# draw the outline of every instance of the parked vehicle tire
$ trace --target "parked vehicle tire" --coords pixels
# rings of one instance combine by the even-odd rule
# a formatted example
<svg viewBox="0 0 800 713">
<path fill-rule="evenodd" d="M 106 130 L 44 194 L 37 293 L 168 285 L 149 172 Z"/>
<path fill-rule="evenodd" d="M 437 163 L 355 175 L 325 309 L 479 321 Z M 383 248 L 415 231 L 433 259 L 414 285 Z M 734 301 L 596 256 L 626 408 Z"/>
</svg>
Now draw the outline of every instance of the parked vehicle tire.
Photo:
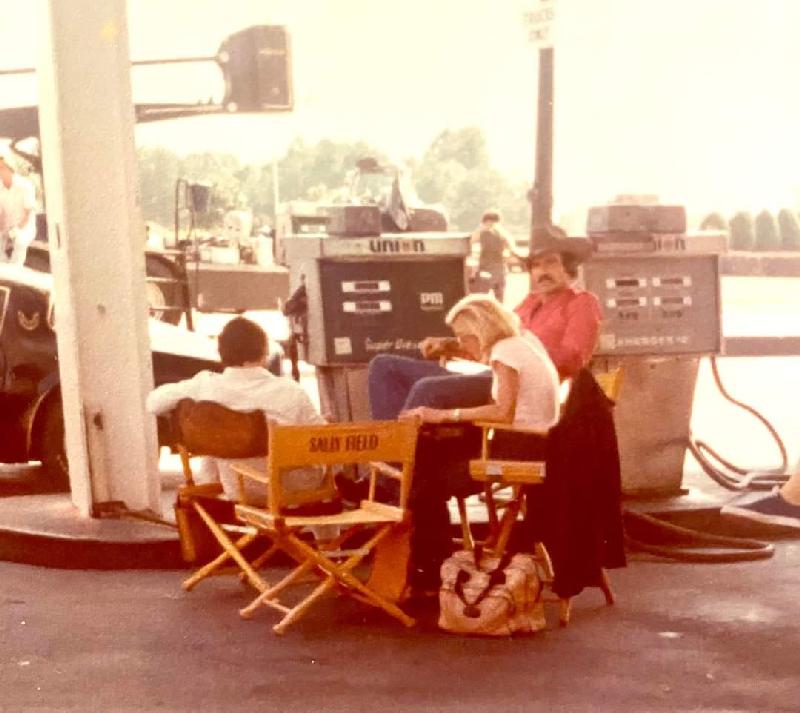
<svg viewBox="0 0 800 713">
<path fill-rule="evenodd" d="M 69 491 L 69 476 L 65 445 L 63 413 L 61 399 L 57 397 L 51 397 L 43 406 L 44 411 L 39 421 L 38 432 L 35 437 L 38 445 L 38 456 L 42 463 L 42 472 L 48 483 L 55 491 Z"/>
<path fill-rule="evenodd" d="M 184 295 L 179 283 L 165 283 L 148 281 L 146 286 L 148 304 L 151 309 L 151 315 L 158 320 L 177 325 L 180 321 L 183 313 L 178 310 L 158 310 L 159 307 L 177 306 L 184 307 Z M 167 279 L 179 279 L 178 270 L 165 260 L 156 255 L 148 254 L 146 258 L 146 273 L 148 277 Z"/>
</svg>

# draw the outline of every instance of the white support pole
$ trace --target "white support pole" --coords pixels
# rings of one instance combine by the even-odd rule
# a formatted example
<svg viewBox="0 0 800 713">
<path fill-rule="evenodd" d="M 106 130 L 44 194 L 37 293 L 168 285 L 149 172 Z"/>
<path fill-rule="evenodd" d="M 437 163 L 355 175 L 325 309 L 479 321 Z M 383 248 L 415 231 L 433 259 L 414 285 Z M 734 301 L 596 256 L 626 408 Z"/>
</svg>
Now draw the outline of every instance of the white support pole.
<svg viewBox="0 0 800 713">
<path fill-rule="evenodd" d="M 56 313 L 56 327 L 72 501 L 83 516 L 91 515 L 93 504 L 120 500 L 132 509 L 149 509 L 160 513 L 160 489 L 157 467 L 157 441 L 153 418 L 145 414 L 144 400 L 153 383 L 145 288 L 144 227 L 139 205 L 125 0 L 47 0 L 42 60 L 39 67 L 41 135 Z"/>
</svg>

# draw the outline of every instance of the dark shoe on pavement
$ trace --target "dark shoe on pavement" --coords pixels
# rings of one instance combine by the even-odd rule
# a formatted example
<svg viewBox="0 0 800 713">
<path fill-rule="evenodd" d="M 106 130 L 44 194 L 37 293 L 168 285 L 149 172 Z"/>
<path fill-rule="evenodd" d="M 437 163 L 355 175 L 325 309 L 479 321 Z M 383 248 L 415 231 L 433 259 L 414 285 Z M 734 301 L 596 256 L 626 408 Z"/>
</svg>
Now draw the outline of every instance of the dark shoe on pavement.
<svg viewBox="0 0 800 713">
<path fill-rule="evenodd" d="M 747 502 L 741 501 L 727 504 L 721 508 L 721 514 L 764 524 L 781 526 L 800 530 L 800 506 L 789 504 L 781 495 L 777 489 L 766 495 Z"/>
<path fill-rule="evenodd" d="M 359 505 L 362 501 L 368 497 L 369 489 L 369 479 L 363 479 L 356 480 L 341 474 L 336 474 L 334 479 L 336 488 L 343 499 L 355 505 Z"/>
</svg>

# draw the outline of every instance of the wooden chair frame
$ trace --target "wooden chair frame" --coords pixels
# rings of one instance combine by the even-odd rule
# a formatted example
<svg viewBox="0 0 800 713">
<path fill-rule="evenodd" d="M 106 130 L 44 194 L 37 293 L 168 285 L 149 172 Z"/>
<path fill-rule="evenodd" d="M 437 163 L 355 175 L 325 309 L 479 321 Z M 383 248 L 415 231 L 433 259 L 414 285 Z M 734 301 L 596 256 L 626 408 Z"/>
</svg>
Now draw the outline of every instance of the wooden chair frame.
<svg viewBox="0 0 800 713">
<path fill-rule="evenodd" d="M 254 528 L 231 522 L 220 522 L 212 514 L 209 501 L 218 500 L 227 503 L 220 483 L 196 484 L 190 458 L 197 456 L 209 456 L 223 458 L 243 458 L 264 456 L 266 447 L 266 421 L 262 412 L 237 412 L 216 403 L 183 399 L 171 413 L 171 425 L 176 449 L 180 456 L 185 483 L 178 488 L 176 514 L 178 521 L 182 552 L 186 561 L 193 561 L 198 557 L 185 509 L 190 507 L 203 522 L 223 550 L 219 555 L 198 569 L 182 583 L 183 590 L 189 591 L 208 576 L 234 573 L 259 591 L 265 591 L 270 585 L 257 571 L 279 550 L 272 542 L 262 554 L 249 562 L 242 551 L 258 538 L 260 533 Z M 225 567 L 233 562 L 234 567 Z"/>
<path fill-rule="evenodd" d="M 282 550 L 299 563 L 285 578 L 260 594 L 239 613 L 247 619 L 262 605 L 282 612 L 283 617 L 272 629 L 280 635 L 296 621 L 321 597 L 335 587 L 358 600 L 383 610 L 409 627 L 416 622 L 374 587 L 358 578 L 353 571 L 395 528 L 405 526 L 409 519 L 407 504 L 409 498 L 418 424 L 408 421 L 391 421 L 314 425 L 279 425 L 270 421 L 268 427 L 267 475 L 269 494 L 267 508 L 244 504 L 236 505 L 237 516 L 245 523 L 264 533 Z M 315 492 L 286 493 L 280 476 L 283 470 L 311 466 L 332 467 L 368 463 L 370 484 L 368 496 L 357 508 L 332 515 L 310 516 L 292 516 L 285 509 L 301 500 L 319 497 Z M 320 576 L 321 582 L 306 596 L 293 606 L 287 606 L 278 597 L 305 574 L 313 572 Z M 399 484 L 399 505 L 392 505 L 376 500 L 376 482 L 379 475 L 396 479 Z M 300 535 L 304 529 L 333 525 L 339 529 L 339 535 L 326 541 L 304 539 Z M 370 529 L 375 530 L 363 544 L 349 550 L 346 546 L 355 535 Z M 242 477 L 253 477 L 247 469 L 233 466 Z"/>
<path fill-rule="evenodd" d="M 546 475 L 546 463 L 542 461 L 513 461 L 490 457 L 490 443 L 494 432 L 501 431 L 523 434 L 534 434 L 546 438 L 548 432 L 514 427 L 508 424 L 477 421 L 476 425 L 482 429 L 481 458 L 470 461 L 470 474 L 473 479 L 484 483 L 483 497 L 487 507 L 488 525 L 488 535 L 482 544 L 483 548 L 500 556 L 505 552 L 515 523 L 522 512 L 525 486 L 542 483 Z M 596 380 L 607 396 L 615 402 L 621 390 L 623 373 L 622 366 L 610 371 L 594 374 Z M 554 575 L 551 559 L 543 543 L 537 542 L 535 546 L 535 554 L 542 568 L 544 585 L 552 587 Z M 475 545 L 468 518 L 465 500 L 461 497 L 457 500 L 462 532 L 463 548 L 472 550 Z M 548 600 L 559 602 L 559 621 L 561 626 L 567 626 L 571 617 L 571 598 L 550 596 Z M 606 571 L 602 568 L 600 581 L 597 585 L 603 593 L 608 605 L 614 604 L 615 599 Z M 503 515 L 498 517 L 497 492 L 511 488 L 511 493 L 503 505 Z"/>
</svg>

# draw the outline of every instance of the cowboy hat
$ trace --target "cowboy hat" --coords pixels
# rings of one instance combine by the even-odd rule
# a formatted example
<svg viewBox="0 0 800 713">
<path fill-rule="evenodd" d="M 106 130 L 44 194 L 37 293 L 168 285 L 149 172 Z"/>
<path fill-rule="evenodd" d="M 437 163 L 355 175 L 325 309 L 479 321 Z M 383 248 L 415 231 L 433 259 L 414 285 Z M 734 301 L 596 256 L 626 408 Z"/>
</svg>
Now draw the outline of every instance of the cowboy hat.
<svg viewBox="0 0 800 713">
<path fill-rule="evenodd" d="M 546 252 L 568 253 L 577 264 L 582 263 L 589 259 L 593 251 L 592 243 L 586 237 L 569 237 L 565 234 L 559 235 L 554 232 L 540 236 L 535 236 L 532 247 L 526 260 L 526 266 L 530 269 L 530 260 Z"/>
</svg>

